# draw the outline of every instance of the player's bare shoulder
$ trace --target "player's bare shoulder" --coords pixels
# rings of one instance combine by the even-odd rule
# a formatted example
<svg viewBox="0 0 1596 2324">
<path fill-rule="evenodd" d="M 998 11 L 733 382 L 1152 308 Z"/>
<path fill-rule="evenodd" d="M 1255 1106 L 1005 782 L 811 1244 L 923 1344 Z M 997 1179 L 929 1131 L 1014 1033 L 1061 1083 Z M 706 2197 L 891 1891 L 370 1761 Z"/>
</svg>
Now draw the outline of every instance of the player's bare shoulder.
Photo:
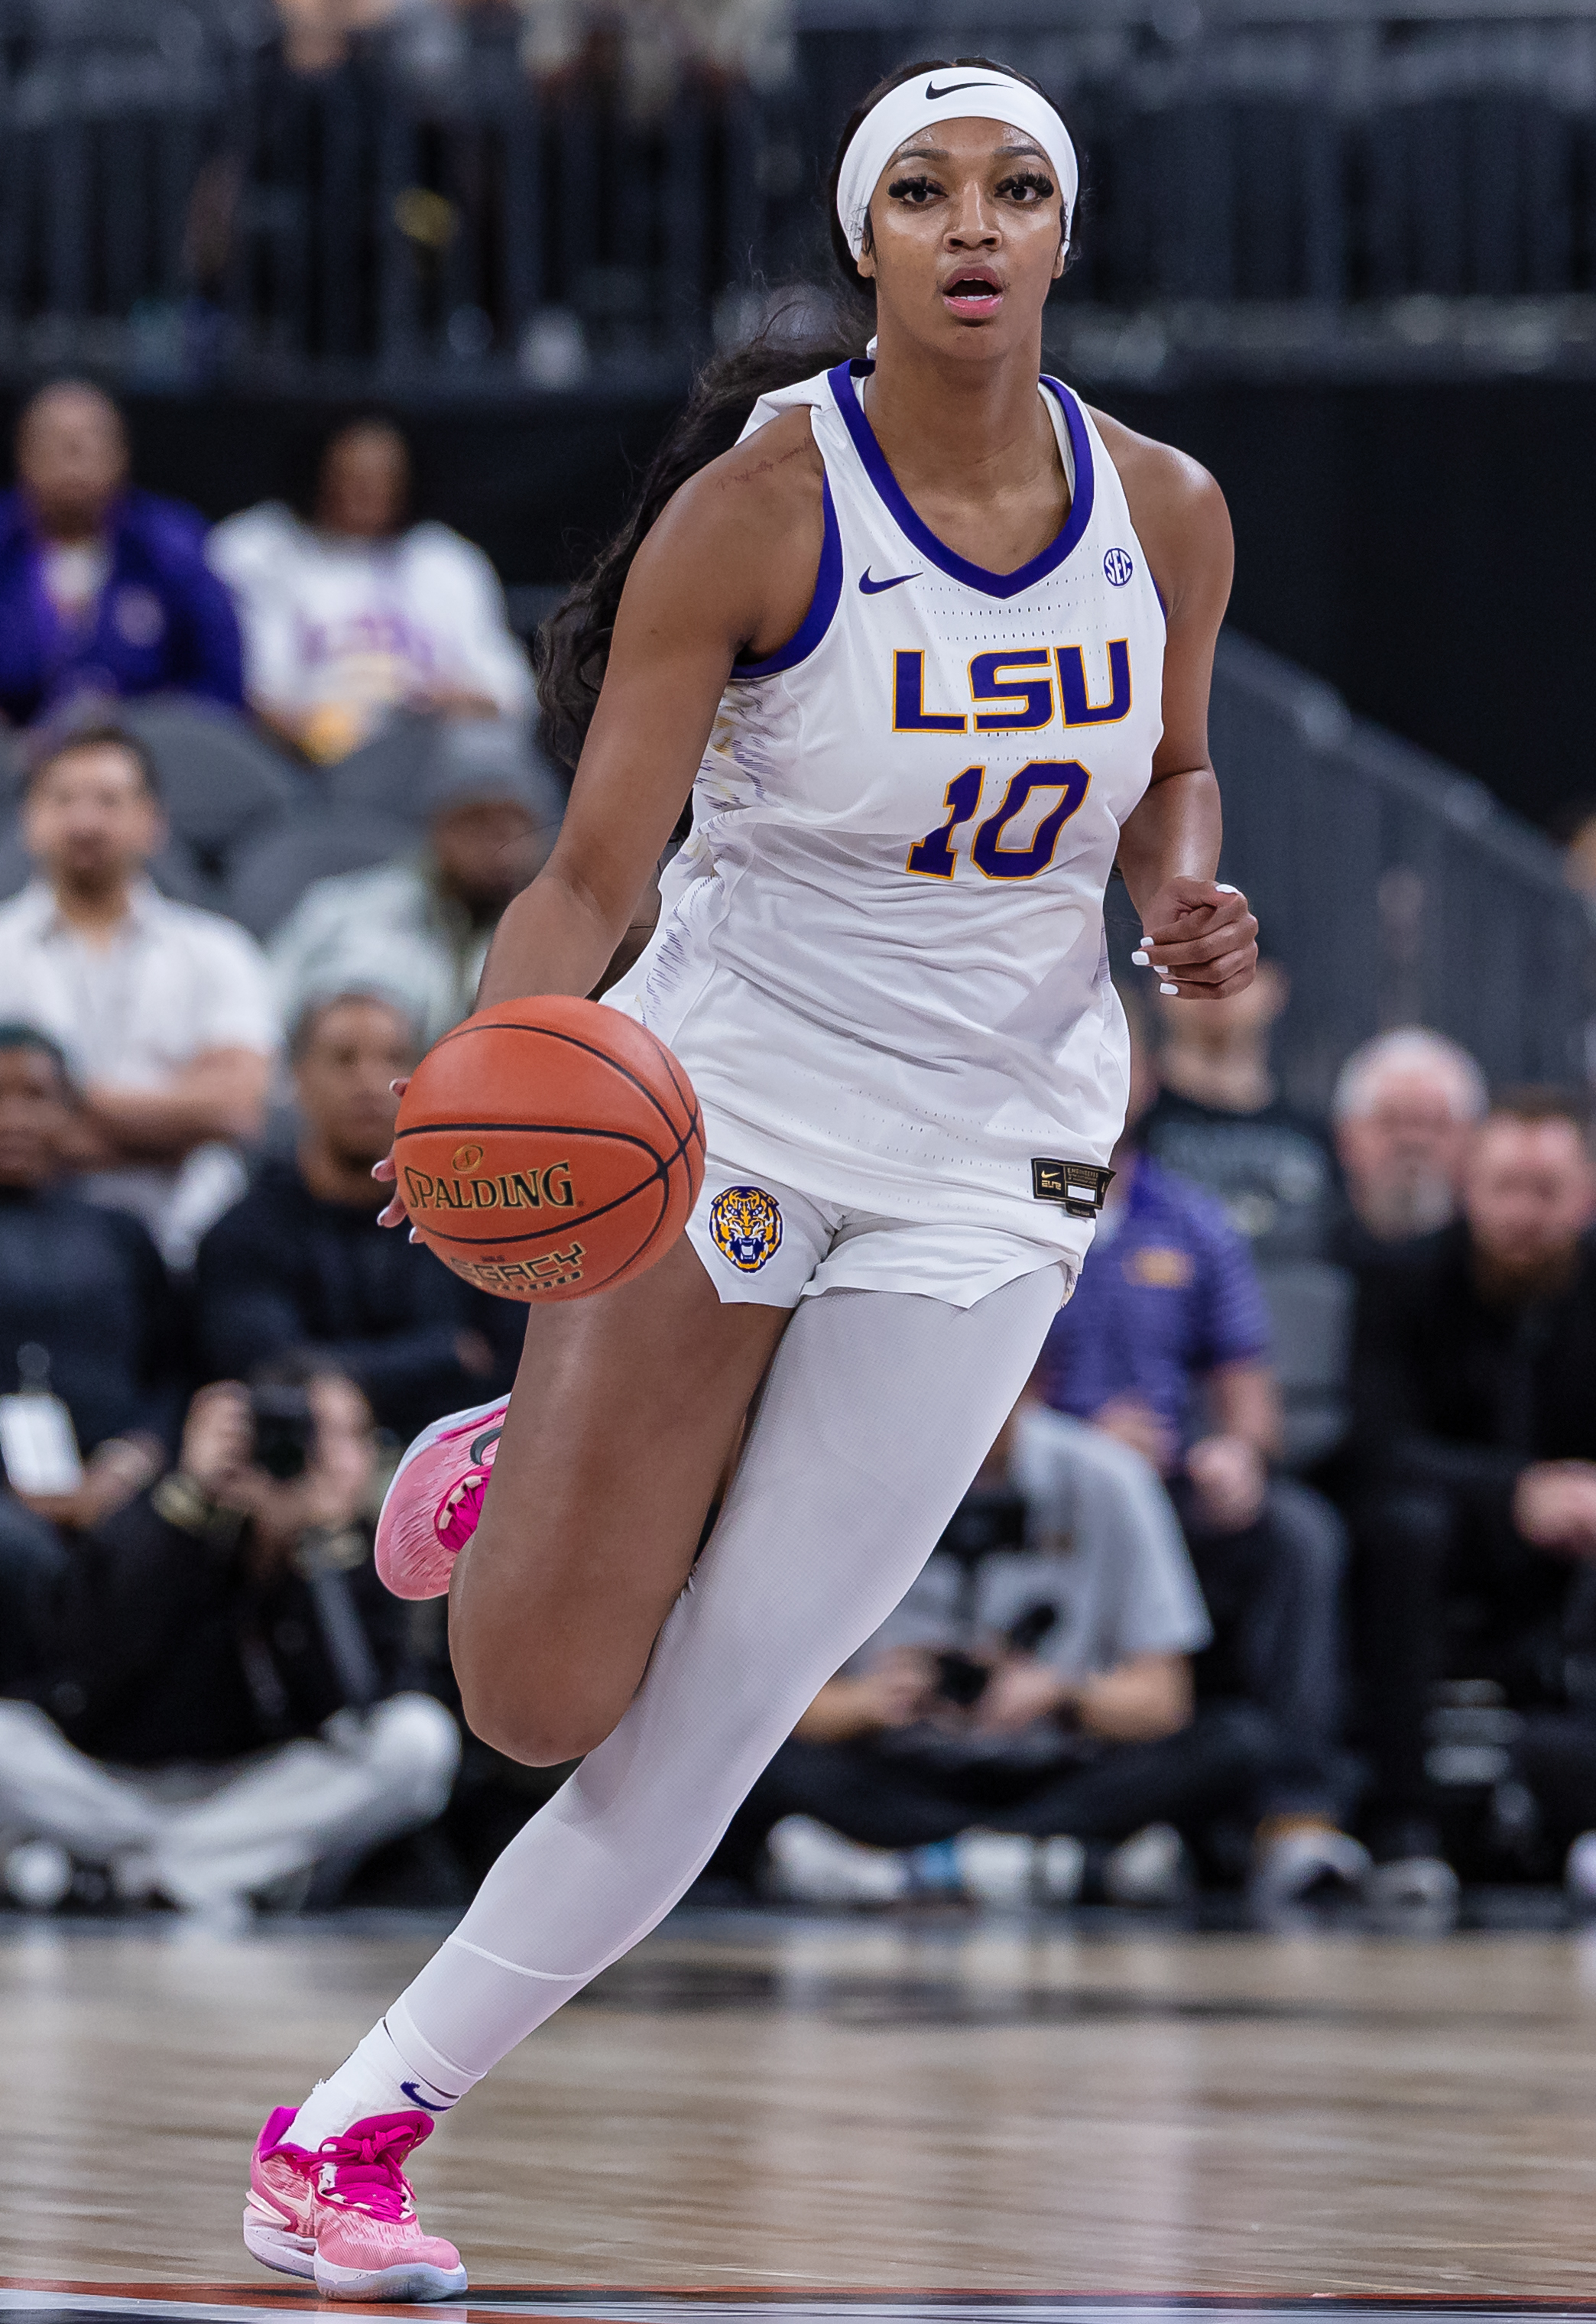
<svg viewBox="0 0 1596 2324">
<path fill-rule="evenodd" d="M 1171 617 L 1190 599 L 1227 598 L 1233 566 L 1233 539 L 1222 491 L 1210 473 L 1188 455 L 1176 447 L 1139 433 L 1094 408 L 1091 416 L 1121 478 L 1133 521 Z"/>
<path fill-rule="evenodd" d="M 633 571 L 650 580 L 659 574 L 684 604 L 735 606 L 742 616 L 738 640 L 780 643 L 801 622 L 812 594 L 824 536 L 824 467 L 807 408 L 781 414 L 747 439 L 707 464 L 678 490 L 656 523 Z"/>
<path fill-rule="evenodd" d="M 768 555 L 790 532 L 806 533 L 812 523 L 817 540 L 821 520 L 824 465 L 806 409 L 783 413 L 698 471 L 678 490 L 660 520 L 660 526 L 680 535 L 688 532 L 731 547 L 747 540 Z"/>
</svg>

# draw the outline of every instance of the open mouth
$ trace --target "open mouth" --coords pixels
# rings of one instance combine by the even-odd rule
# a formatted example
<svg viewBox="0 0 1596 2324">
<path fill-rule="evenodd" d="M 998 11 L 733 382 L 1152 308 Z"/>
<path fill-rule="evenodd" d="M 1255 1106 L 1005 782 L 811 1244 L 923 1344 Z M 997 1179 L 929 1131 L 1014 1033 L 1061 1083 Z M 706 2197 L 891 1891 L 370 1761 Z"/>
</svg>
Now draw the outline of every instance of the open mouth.
<svg viewBox="0 0 1596 2324">
<path fill-rule="evenodd" d="M 941 295 L 951 310 L 966 319 L 980 319 L 997 312 L 1004 295 L 1001 287 L 991 276 L 973 272 L 955 278 L 945 286 Z"/>
</svg>

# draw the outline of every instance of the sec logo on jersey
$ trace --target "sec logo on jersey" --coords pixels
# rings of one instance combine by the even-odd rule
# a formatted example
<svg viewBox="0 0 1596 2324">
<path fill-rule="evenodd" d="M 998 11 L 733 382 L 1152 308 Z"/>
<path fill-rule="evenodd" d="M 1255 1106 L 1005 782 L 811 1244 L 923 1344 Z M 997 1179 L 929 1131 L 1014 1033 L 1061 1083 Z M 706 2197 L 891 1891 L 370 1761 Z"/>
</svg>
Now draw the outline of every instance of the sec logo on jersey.
<svg viewBox="0 0 1596 2324">
<path fill-rule="evenodd" d="M 717 1250 L 742 1273 L 752 1274 L 761 1268 L 780 1247 L 782 1224 L 779 1204 L 764 1188 L 750 1185 L 728 1186 L 715 1199 L 709 1211 L 709 1228 Z"/>
</svg>

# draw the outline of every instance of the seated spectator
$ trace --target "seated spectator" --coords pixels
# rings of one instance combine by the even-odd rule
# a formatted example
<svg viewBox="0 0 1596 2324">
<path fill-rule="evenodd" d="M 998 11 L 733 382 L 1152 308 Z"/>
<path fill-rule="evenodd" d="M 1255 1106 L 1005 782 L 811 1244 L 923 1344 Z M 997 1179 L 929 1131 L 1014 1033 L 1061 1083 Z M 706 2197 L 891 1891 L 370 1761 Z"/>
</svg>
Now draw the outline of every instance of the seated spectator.
<svg viewBox="0 0 1596 2324">
<path fill-rule="evenodd" d="M 426 791 L 427 838 L 412 855 L 375 868 L 315 881 L 272 940 L 270 951 L 284 1014 L 291 1019 L 316 995 L 363 986 L 391 991 L 404 1000 L 429 1044 L 471 1012 L 489 945 L 503 908 L 537 872 L 551 844 L 562 805 L 557 783 L 525 746 L 499 731 L 476 728 L 450 738 Z"/>
<path fill-rule="evenodd" d="M 1321 1124 L 1282 1102 L 1269 1060 L 1271 1031 L 1288 1003 L 1289 980 L 1278 963 L 1264 960 L 1247 991 L 1213 1002 L 1158 996 L 1157 1009 L 1158 1095 L 1142 1127 L 1142 1146 L 1154 1161 L 1214 1193 L 1261 1264 L 1325 1257 L 1342 1208 L 1335 1164 Z"/>
<path fill-rule="evenodd" d="M 883 1628 L 822 1691 L 733 1821 L 713 1870 L 752 1881 L 768 1840 L 778 1886 L 806 1901 L 891 1901 L 936 1872 L 909 1852 L 957 1838 L 954 1861 L 966 1893 L 993 1901 L 1073 1901 L 1084 1886 L 1087 1843 L 1098 1849 L 1103 1892 L 1119 1903 L 1177 1903 L 1188 1885 L 1180 1831 L 1249 1815 L 1275 1743 L 1267 1719 L 1241 1703 L 1193 1709 L 1190 1656 L 1211 1633 L 1170 1503 L 1141 1457 L 1108 1437 L 1037 1406 L 1022 1406 L 1006 1426 L 938 1551 Z"/>
<path fill-rule="evenodd" d="M 316 1373 L 254 1395 L 229 1382 L 201 1389 L 188 1415 L 177 1470 L 83 1544 L 49 1670 L 0 1707 L 0 1825 L 12 1845 L 1 1874 L 15 1895 L 38 1904 L 64 1898 L 82 1867 L 121 1899 L 158 1896 L 184 1908 L 213 1907 L 284 1890 L 329 1857 L 346 1860 L 438 1816 L 447 1802 L 460 1753 L 457 1729 L 443 1705 L 417 1691 L 406 1665 L 404 1611 L 375 1581 L 367 1515 L 376 1465 L 370 1416 L 357 1389 L 335 1373 Z"/>
<path fill-rule="evenodd" d="M 372 415 L 340 425 L 320 452 L 311 506 L 300 512 L 273 502 L 227 519 L 210 535 L 210 561 L 233 591 L 242 611 L 247 694 L 257 716 L 277 736 L 314 763 L 330 763 L 349 754 L 401 707 L 454 718 L 525 720 L 532 709 L 532 682 L 525 654 L 509 628 L 503 591 L 486 556 L 442 523 L 411 520 L 411 454 L 401 432 L 390 420 Z"/>
<path fill-rule="evenodd" d="M 154 769 L 142 744 L 120 728 L 93 725 L 66 735 L 32 765 L 24 802 L 22 830 L 38 874 L 22 895 L 0 907 L 0 987 L 8 1014 L 37 1024 L 63 1049 L 82 1101 L 74 1118 L 75 1166 L 87 1173 L 80 1192 L 143 1218 L 171 1265 L 187 1265 L 197 1236 L 238 1192 L 244 1172 L 234 1148 L 259 1138 L 279 1032 L 268 968 L 256 944 L 227 918 L 162 898 L 144 874 L 165 834 Z"/>
<path fill-rule="evenodd" d="M 770 90 L 790 76 L 795 56 L 788 0 L 669 0 L 669 5 L 614 6 L 612 0 L 515 0 L 526 21 L 521 53 L 527 67 L 540 79 L 562 87 L 578 76 L 591 87 L 618 86 L 627 115 L 636 122 L 658 121 L 683 101 L 684 84 L 719 93 L 743 85 Z M 482 0 L 430 0 L 440 13 L 454 5 L 465 15 Z"/>
<path fill-rule="evenodd" d="M 1292 1748 L 1264 1790 L 1254 1877 L 1260 1902 L 1287 1903 L 1315 1887 L 1355 1883 L 1368 1868 L 1363 1850 L 1340 1829 L 1341 1590 L 1346 1552 L 1341 1522 L 1328 1502 L 1304 1484 L 1269 1473 L 1279 1438 L 1280 1404 L 1268 1360 L 1268 1323 L 1248 1246 L 1213 1195 L 1154 1161 L 1139 1142 L 1157 1085 L 1151 1066 L 1133 1024 L 1131 1085 L 1125 1133 L 1114 1157 L 1116 1174 L 1075 1295 L 1051 1328 L 1035 1379 L 1045 1402 L 1132 1446 L 1162 1475 L 1178 1512 L 1214 1627 L 1216 1641 L 1197 1665 L 1199 1696 L 1239 1695 L 1267 1711 Z"/>
<path fill-rule="evenodd" d="M 243 687 L 239 629 L 229 594 L 204 559 L 202 521 L 196 512 L 128 485 L 128 447 L 120 414 L 100 390 L 82 382 L 65 382 L 42 390 L 24 408 L 16 434 L 16 487 L 0 497 L 0 717 L 22 726 L 76 697 L 130 697 L 173 690 L 241 707 Z"/>
<path fill-rule="evenodd" d="M 280 23 L 282 60 L 291 73 L 309 77 L 331 72 L 346 60 L 356 36 L 387 20 L 401 0 L 273 0 Z"/>
<path fill-rule="evenodd" d="M 1567 884 L 1591 906 L 1596 906 L 1596 802 L 1582 793 L 1564 801 L 1550 819 L 1552 836 L 1563 845 L 1563 872 Z"/>
<path fill-rule="evenodd" d="M 477 1321 L 483 1302 L 423 1248 L 376 1223 L 380 1199 L 371 1167 L 390 1150 L 398 1105 L 391 1084 L 409 1072 L 418 1053 L 414 1027 L 401 1009 L 379 995 L 352 991 L 309 1005 L 294 1027 L 290 1054 L 302 1127 L 292 1159 L 265 1158 L 245 1194 L 204 1237 L 197 1259 L 198 1328 L 203 1361 L 210 1371 L 238 1376 L 263 1361 L 309 1351 L 359 1385 L 380 1425 L 406 1441 L 445 1411 L 484 1400 L 511 1385 L 499 1353 Z"/>
<path fill-rule="evenodd" d="M 1335 1254 L 1345 1265 L 1358 1266 L 1394 1243 L 1438 1230 L 1455 1216 L 1458 1176 L 1469 1131 L 1486 1111 L 1487 1089 L 1481 1069 L 1462 1047 L 1425 1028 L 1408 1027 L 1379 1035 L 1349 1056 L 1338 1077 L 1331 1103 L 1337 1154 L 1343 1173 L 1350 1209 L 1335 1239 Z"/>
<path fill-rule="evenodd" d="M 1392 1882 L 1443 1897 L 1455 1893 L 1425 1758 L 1425 1721 L 1433 1684 L 1446 1677 L 1495 1680 L 1508 1705 L 1533 1712 L 1529 1777 L 1564 1840 L 1596 1823 L 1596 1718 L 1564 1716 L 1582 1658 L 1564 1632 L 1583 1616 L 1586 1564 L 1596 1558 L 1596 1267 L 1589 1231 L 1596 1213 L 1596 1177 L 1579 1102 L 1533 1093 L 1499 1100 L 1471 1138 L 1463 1169 L 1461 1220 L 1365 1270 L 1361 1286 L 1354 1365 L 1355 1444 L 1364 1485 L 1354 1524 L 1359 1550 L 1365 1719 L 1378 1777 L 1374 1847 Z"/>
<path fill-rule="evenodd" d="M 177 1420 L 181 1353 L 166 1271 L 146 1232 L 134 1218 L 86 1204 L 61 1185 L 72 1143 L 74 1103 L 61 1053 L 47 1037 L 25 1025 L 0 1024 L 0 1396 L 29 1389 L 58 1401 L 85 1464 L 80 1483 L 47 1493 L 32 1489 L 28 1477 L 9 1475 L 0 1497 L 0 1687 L 35 1667 L 68 1560 L 57 1528 L 88 1528 L 138 1494 L 166 1464 L 165 1434 Z"/>
</svg>

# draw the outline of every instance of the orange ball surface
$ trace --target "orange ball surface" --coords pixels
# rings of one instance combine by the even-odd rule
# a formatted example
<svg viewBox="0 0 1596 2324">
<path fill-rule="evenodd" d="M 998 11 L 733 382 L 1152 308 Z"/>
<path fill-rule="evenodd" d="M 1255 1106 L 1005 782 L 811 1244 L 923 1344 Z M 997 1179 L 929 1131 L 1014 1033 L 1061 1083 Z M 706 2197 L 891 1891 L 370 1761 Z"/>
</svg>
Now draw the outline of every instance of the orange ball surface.
<svg viewBox="0 0 1596 2324">
<path fill-rule="evenodd" d="M 418 1235 L 456 1274 L 490 1292 L 530 1304 L 577 1298 L 628 1280 L 655 1264 L 682 1233 L 702 1183 L 706 1139 L 700 1110 L 686 1073 L 666 1047 L 633 1019 L 593 1001 L 564 996 L 537 996 L 480 1010 L 439 1041 L 419 1064 L 400 1105 L 394 1143 L 399 1190 Z"/>
</svg>

